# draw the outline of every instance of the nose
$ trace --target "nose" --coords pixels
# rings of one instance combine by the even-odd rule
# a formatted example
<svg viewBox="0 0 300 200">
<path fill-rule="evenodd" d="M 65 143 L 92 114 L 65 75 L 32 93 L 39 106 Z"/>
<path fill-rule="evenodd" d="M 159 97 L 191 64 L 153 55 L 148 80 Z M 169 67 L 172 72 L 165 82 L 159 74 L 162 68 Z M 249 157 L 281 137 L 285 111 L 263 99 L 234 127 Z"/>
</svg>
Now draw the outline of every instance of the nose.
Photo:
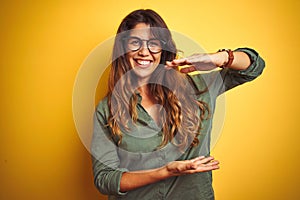
<svg viewBox="0 0 300 200">
<path fill-rule="evenodd" d="M 143 42 L 140 49 L 139 48 L 138 54 L 142 56 L 146 56 L 150 54 L 150 52 L 147 46 L 147 41 L 143 41 Z"/>
</svg>

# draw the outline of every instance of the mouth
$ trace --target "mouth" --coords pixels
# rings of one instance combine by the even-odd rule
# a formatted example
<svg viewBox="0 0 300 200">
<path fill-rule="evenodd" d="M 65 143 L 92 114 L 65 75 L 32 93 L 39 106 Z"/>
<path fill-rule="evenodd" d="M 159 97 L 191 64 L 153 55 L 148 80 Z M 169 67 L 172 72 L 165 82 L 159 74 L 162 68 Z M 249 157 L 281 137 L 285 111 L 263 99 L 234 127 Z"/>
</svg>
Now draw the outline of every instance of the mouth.
<svg viewBox="0 0 300 200">
<path fill-rule="evenodd" d="M 152 60 L 140 59 L 134 59 L 134 60 L 137 65 L 138 66 L 144 68 L 149 67 L 152 63 L 153 61 Z"/>
</svg>

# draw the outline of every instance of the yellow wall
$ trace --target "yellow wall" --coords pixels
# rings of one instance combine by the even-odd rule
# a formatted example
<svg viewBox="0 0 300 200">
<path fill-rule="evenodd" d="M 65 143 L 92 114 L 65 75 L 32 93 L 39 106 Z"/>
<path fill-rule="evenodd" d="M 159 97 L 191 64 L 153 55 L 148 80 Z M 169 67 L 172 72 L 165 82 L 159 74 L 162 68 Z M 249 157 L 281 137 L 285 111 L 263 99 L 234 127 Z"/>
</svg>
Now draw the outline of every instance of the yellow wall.
<svg viewBox="0 0 300 200">
<path fill-rule="evenodd" d="M 89 154 L 81 142 L 75 128 L 72 115 L 72 92 L 76 75 L 84 59 L 95 46 L 114 34 L 122 18 L 131 11 L 138 8 L 152 8 L 162 15 L 171 29 L 186 34 L 197 41 L 210 52 L 224 47 L 231 48 L 247 46 L 256 48 L 266 60 L 267 67 L 262 77 L 253 82 L 228 92 L 226 96 L 226 120 L 221 137 L 213 151 L 213 155 L 221 161 L 221 169 L 214 174 L 214 184 L 217 200 L 239 200 L 267 199 L 278 200 L 299 198 L 299 163 L 298 159 L 300 132 L 297 128 L 297 115 L 300 111 L 299 102 L 299 78 L 300 68 L 298 63 L 299 53 L 299 1 L 284 0 L 265 1 L 257 0 L 243 2 L 239 0 L 230 1 L 214 0 L 210 1 L 172 0 L 157 1 L 123 0 L 102 1 L 0 1 L 0 44 L 1 48 L 0 71 L 1 111 L 0 128 L 0 199 L 10 200 L 21 199 L 66 200 L 103 199 L 93 186 Z"/>
</svg>

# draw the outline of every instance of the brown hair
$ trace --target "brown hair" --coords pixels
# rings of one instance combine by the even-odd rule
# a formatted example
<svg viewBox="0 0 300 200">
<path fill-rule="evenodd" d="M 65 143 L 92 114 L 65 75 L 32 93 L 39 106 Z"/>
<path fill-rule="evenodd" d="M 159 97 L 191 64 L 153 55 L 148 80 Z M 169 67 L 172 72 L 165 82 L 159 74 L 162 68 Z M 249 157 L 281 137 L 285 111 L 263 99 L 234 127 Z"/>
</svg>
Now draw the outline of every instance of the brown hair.
<svg viewBox="0 0 300 200">
<path fill-rule="evenodd" d="M 128 36 L 130 30 L 140 23 L 144 23 L 150 26 L 150 30 L 154 37 L 165 41 L 161 55 L 160 65 L 155 70 L 151 76 L 149 83 L 151 94 L 164 110 L 159 111 L 164 122 L 162 127 L 163 137 L 161 144 L 158 148 L 160 148 L 171 142 L 183 148 L 196 145 L 200 142 L 197 137 L 200 133 L 201 122 L 204 118 L 207 107 L 205 103 L 196 100 L 194 88 L 191 86 L 189 77 L 175 70 L 164 70 L 165 62 L 175 59 L 177 51 L 174 41 L 172 39 L 171 33 L 163 19 L 157 13 L 152 10 L 147 9 L 135 10 L 123 19 L 117 31 L 113 51 L 113 58 L 112 65 L 109 77 L 108 102 L 110 113 L 108 120 L 108 125 L 111 129 L 114 137 L 118 139 L 119 144 L 122 139 L 121 129 L 130 130 L 129 126 L 130 122 L 136 123 L 138 118 L 136 108 L 138 101 L 138 97 L 135 91 L 137 85 L 134 73 L 130 73 L 131 67 L 126 57 L 126 50 L 123 44 L 123 38 Z"/>
</svg>

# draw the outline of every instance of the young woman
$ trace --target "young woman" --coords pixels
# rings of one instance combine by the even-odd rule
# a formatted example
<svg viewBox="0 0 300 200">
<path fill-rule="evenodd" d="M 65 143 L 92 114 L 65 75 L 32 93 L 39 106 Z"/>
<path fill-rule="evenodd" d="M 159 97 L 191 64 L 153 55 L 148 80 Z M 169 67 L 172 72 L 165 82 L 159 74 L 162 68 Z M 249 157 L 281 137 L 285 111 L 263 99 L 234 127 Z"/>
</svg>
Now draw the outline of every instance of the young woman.
<svg viewBox="0 0 300 200">
<path fill-rule="evenodd" d="M 91 149 L 95 184 L 101 193 L 108 195 L 109 199 L 152 199 L 188 200 L 197 199 L 214 199 L 211 171 L 219 168 L 219 162 L 210 156 L 210 150 L 209 146 L 215 102 L 218 95 L 238 85 L 254 79 L 262 73 L 264 66 L 264 62 L 255 50 L 247 48 L 240 48 L 236 50 L 223 50 L 216 53 L 204 54 L 196 54 L 189 57 L 176 60 L 177 50 L 167 26 L 161 17 L 155 12 L 151 10 L 136 10 L 124 18 L 118 29 L 113 51 L 113 57 L 109 80 L 109 90 L 107 95 L 98 105 L 95 113 L 94 132 Z M 206 71 L 221 68 L 204 74 L 189 75 L 186 73 L 197 70 Z M 183 69 L 178 66 L 189 65 Z"/>
</svg>

